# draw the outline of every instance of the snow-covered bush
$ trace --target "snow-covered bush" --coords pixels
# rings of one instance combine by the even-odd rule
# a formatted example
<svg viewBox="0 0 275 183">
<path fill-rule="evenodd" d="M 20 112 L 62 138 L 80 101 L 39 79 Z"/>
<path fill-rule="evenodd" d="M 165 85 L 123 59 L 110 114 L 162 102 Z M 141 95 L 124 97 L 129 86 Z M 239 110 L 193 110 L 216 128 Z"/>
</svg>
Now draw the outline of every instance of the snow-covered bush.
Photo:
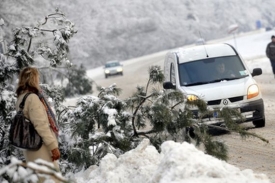
<svg viewBox="0 0 275 183">
<path fill-rule="evenodd" d="M 56 12 L 46 16 L 43 22 L 39 22 L 34 26 L 26 26 L 14 29 L 14 35 L 13 39 L 9 44 L 7 52 L 0 55 L 0 156 L 1 154 L 0 163 L 0 168 L 4 167 L 11 162 L 11 157 L 16 156 L 19 160 L 24 160 L 22 153 L 10 145 L 8 138 L 9 134 L 10 122 L 15 113 L 16 93 L 15 95 L 16 85 L 16 81 L 20 69 L 26 66 L 36 66 L 41 71 L 42 81 L 47 81 L 50 74 L 44 76 L 42 69 L 47 68 L 53 68 L 58 69 L 57 66 L 68 65 L 67 60 L 69 50 L 67 44 L 70 39 L 76 32 L 74 29 L 74 24 L 66 18 L 64 14 L 57 9 Z M 63 110 L 60 104 L 64 98 L 60 88 L 54 87 L 49 87 L 48 83 L 43 83 L 42 87 L 45 93 L 52 98 L 56 107 L 57 117 L 62 110 Z M 22 168 L 18 168 L 18 172 L 22 170 Z M 0 176 L 4 175 L 2 171 Z"/>
</svg>

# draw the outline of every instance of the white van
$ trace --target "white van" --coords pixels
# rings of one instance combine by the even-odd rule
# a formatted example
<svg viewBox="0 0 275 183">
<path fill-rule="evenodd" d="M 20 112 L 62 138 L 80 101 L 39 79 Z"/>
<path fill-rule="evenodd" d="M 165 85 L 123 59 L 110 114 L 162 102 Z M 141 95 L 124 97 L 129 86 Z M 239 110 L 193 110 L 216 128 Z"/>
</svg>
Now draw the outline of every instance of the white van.
<svg viewBox="0 0 275 183">
<path fill-rule="evenodd" d="M 199 98 L 207 102 L 208 109 L 220 109 L 223 107 L 235 108 L 239 110 L 245 118 L 245 122 L 252 121 L 255 127 L 265 127 L 265 121 L 264 105 L 262 95 L 256 82 L 253 77 L 262 74 L 261 68 L 254 68 L 252 73 L 250 73 L 248 68 L 236 50 L 230 44 L 211 44 L 207 45 L 200 45 L 188 48 L 183 48 L 167 53 L 164 64 L 164 69 L 165 81 L 163 84 L 164 89 L 176 89 L 180 91 L 189 98 Z M 218 124 L 223 123 L 214 112 L 212 117 L 207 119 L 209 124 Z"/>
</svg>

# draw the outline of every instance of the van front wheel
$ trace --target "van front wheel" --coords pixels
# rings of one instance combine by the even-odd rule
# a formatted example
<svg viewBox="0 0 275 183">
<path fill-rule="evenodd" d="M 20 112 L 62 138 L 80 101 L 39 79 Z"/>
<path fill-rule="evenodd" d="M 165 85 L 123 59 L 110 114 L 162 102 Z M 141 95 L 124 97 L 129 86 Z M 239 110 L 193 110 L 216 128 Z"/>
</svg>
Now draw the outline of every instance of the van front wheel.
<svg viewBox="0 0 275 183">
<path fill-rule="evenodd" d="M 254 126 L 257 128 L 264 127 L 265 125 L 265 118 L 264 118 L 260 120 L 253 121 Z"/>
</svg>

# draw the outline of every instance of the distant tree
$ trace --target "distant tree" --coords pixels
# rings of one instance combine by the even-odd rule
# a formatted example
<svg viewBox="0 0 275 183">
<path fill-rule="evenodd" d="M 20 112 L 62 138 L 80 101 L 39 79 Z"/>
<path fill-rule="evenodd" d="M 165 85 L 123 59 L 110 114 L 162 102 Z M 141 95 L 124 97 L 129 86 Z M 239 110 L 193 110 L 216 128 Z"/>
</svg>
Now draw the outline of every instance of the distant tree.
<svg viewBox="0 0 275 183">
<path fill-rule="evenodd" d="M 65 87 L 64 89 L 64 93 L 66 97 L 74 96 L 75 94 L 82 95 L 89 93 L 91 94 L 92 90 L 92 81 L 91 81 L 87 78 L 86 71 L 82 63 L 78 69 L 76 65 L 69 69 L 68 72 L 67 77 L 68 75 L 68 83 Z"/>
</svg>

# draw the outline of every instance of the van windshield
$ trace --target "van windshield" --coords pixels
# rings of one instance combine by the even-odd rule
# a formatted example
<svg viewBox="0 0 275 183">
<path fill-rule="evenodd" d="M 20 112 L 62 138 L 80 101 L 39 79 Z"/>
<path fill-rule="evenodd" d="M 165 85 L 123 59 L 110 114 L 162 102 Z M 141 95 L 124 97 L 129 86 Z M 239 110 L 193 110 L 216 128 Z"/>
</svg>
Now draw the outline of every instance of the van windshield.
<svg viewBox="0 0 275 183">
<path fill-rule="evenodd" d="M 243 64 L 238 56 L 234 55 L 234 56 L 211 58 L 200 60 L 189 62 L 179 64 L 179 74 L 181 86 L 191 86 L 204 84 L 218 82 L 225 80 L 231 80 L 238 79 L 249 76 L 249 73 L 245 68 Z"/>
</svg>

